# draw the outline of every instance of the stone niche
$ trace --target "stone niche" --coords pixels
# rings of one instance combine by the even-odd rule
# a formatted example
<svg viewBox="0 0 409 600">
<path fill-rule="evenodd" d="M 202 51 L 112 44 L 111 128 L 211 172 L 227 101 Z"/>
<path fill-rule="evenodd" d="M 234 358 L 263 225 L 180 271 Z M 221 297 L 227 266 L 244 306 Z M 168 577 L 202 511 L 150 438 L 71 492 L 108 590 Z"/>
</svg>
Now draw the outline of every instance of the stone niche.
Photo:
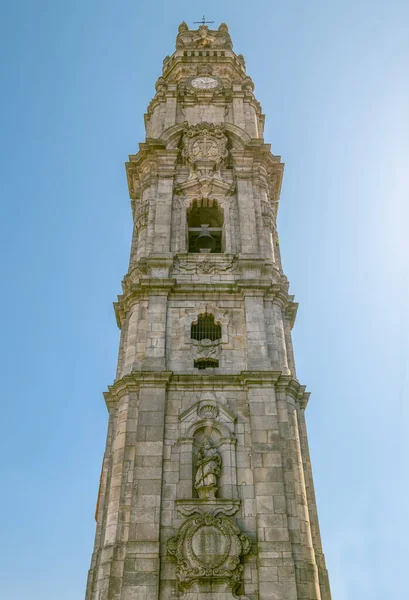
<svg viewBox="0 0 409 600">
<path fill-rule="evenodd" d="M 241 564 L 241 557 L 250 551 L 251 544 L 249 539 L 239 528 L 232 518 L 240 509 L 240 501 L 237 497 L 237 483 L 235 479 L 235 439 L 233 434 L 235 418 L 227 408 L 221 405 L 209 394 L 205 394 L 200 401 L 182 413 L 179 418 L 183 437 L 179 441 L 190 454 L 192 462 L 192 498 L 176 499 L 176 509 L 185 518 L 176 535 L 167 540 L 167 551 L 177 562 L 176 573 L 180 591 L 187 600 L 211 600 L 216 592 L 219 600 L 231 600 L 241 581 L 243 568 Z"/>
<path fill-rule="evenodd" d="M 217 477 L 217 498 L 238 498 L 236 467 L 236 439 L 234 435 L 235 417 L 227 406 L 220 404 L 212 393 L 203 393 L 200 400 L 179 415 L 179 423 L 181 436 L 178 441 L 182 452 L 191 456 L 184 462 L 190 462 L 192 466 L 192 478 L 191 482 L 192 498 L 199 497 L 198 491 L 195 487 L 195 480 L 197 475 L 198 455 L 207 440 L 217 452 L 221 460 L 220 473 Z"/>
</svg>

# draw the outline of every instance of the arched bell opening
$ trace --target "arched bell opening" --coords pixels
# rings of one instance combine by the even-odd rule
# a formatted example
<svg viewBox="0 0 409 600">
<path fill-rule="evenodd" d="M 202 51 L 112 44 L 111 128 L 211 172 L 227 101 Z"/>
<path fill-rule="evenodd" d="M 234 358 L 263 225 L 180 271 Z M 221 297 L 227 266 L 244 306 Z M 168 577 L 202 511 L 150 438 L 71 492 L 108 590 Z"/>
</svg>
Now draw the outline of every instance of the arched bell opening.
<svg viewBox="0 0 409 600">
<path fill-rule="evenodd" d="M 223 212 L 216 201 L 202 200 L 193 201 L 187 212 L 188 253 L 224 253 L 224 242 L 223 227 L 224 221 Z"/>
</svg>

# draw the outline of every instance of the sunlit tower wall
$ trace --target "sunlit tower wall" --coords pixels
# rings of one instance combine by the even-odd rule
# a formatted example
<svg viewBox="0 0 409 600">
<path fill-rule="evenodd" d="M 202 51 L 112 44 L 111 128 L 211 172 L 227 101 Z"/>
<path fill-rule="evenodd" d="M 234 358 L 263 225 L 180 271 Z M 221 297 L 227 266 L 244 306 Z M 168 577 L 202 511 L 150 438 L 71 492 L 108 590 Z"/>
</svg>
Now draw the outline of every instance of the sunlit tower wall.
<svg viewBox="0 0 409 600">
<path fill-rule="evenodd" d="M 242 55 L 234 52 L 226 24 L 212 31 L 205 23 L 191 31 L 183 22 L 179 27 L 174 54 L 166 57 L 145 117 L 146 139 L 126 165 L 133 219 L 133 232 L 129 268 L 114 310 L 121 333 L 116 379 L 104 395 L 110 418 L 96 514 L 96 536 L 85 600 L 229 600 L 238 596 L 252 600 L 330 600 L 330 590 L 321 543 L 304 415 L 309 395 L 297 378 L 291 336 L 297 309 L 282 267 L 276 222 L 284 166 L 263 139 L 264 118 Z"/>
</svg>

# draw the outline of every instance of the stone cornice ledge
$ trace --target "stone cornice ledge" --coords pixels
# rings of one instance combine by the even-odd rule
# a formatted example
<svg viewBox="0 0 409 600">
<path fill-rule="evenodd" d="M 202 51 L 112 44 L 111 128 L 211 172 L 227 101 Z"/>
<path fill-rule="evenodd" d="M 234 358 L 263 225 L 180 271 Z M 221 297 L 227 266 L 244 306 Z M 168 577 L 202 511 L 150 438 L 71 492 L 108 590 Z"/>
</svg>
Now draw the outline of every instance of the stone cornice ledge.
<svg viewBox="0 0 409 600">
<path fill-rule="evenodd" d="M 282 392 L 290 396 L 299 404 L 300 408 L 305 409 L 307 405 L 310 396 L 310 392 L 306 392 L 306 386 L 300 384 L 298 380 L 293 378 L 289 375 L 281 375 L 275 387 L 277 392 Z"/>
<path fill-rule="evenodd" d="M 176 284 L 176 279 L 170 278 L 152 277 L 154 278 L 149 278 L 141 279 L 138 284 L 132 284 L 124 294 L 118 296 L 118 301 L 113 303 L 117 324 L 120 329 L 127 312 L 132 305 L 133 301 L 142 298 L 146 299 L 151 295 L 168 295 L 170 291 Z"/>
<path fill-rule="evenodd" d="M 128 375 L 124 376 L 120 379 L 116 380 L 112 386 L 108 386 L 108 391 L 104 393 L 105 401 L 108 409 L 113 408 L 119 399 L 124 395 L 131 392 L 136 392 L 141 387 L 167 387 L 172 376 L 172 371 L 166 371 L 158 372 L 150 371 L 135 371 Z"/>
<path fill-rule="evenodd" d="M 281 371 L 242 371 L 240 375 L 243 382 L 248 386 L 259 386 L 260 384 L 264 385 L 275 386 L 281 375 Z"/>
<path fill-rule="evenodd" d="M 149 290 L 152 294 L 152 291 L 161 295 L 168 295 L 170 291 L 176 284 L 176 279 L 166 278 L 155 277 L 147 279 L 140 279 L 139 285 L 141 288 Z"/>
<path fill-rule="evenodd" d="M 175 374 L 171 371 L 156 372 L 152 371 L 135 371 L 116 380 L 112 386 L 108 386 L 108 391 L 103 394 L 108 410 L 114 407 L 119 399 L 124 395 L 133 392 L 137 392 L 140 387 L 164 387 L 174 389 L 188 388 L 207 389 L 222 389 L 230 386 L 235 387 L 268 387 L 275 388 L 277 392 L 281 392 L 291 396 L 302 409 L 306 408 L 310 394 L 303 385 L 289 375 L 282 375 L 281 371 L 243 371 L 239 374 L 229 375 L 217 375 L 201 376 L 194 374 Z"/>
<path fill-rule="evenodd" d="M 288 286 L 286 282 L 279 284 L 273 284 L 265 279 L 258 279 L 238 280 L 231 282 L 196 283 L 179 281 L 175 278 L 157 277 L 139 279 L 139 283 L 130 285 L 125 293 L 118 296 L 118 301 L 113 303 L 117 324 L 120 329 L 128 311 L 134 301 L 143 298 L 147 298 L 151 295 L 169 295 L 172 291 L 174 295 L 182 294 L 202 294 L 218 292 L 237 293 L 248 295 L 264 296 L 265 299 L 278 303 L 283 309 L 288 317 L 291 329 L 294 324 L 299 304 L 294 301 L 294 296 L 288 293 Z"/>
</svg>

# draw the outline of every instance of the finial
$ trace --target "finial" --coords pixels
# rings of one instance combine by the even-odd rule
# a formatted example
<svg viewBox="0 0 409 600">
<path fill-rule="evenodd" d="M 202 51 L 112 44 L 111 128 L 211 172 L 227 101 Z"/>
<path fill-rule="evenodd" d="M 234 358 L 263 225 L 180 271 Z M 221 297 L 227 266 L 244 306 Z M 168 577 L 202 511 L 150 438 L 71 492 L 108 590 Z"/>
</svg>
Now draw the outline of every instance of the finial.
<svg viewBox="0 0 409 600">
<path fill-rule="evenodd" d="M 215 22 L 213 21 L 206 21 L 205 15 L 203 15 L 201 21 L 193 22 L 195 24 L 201 24 L 203 26 L 207 24 L 212 24 Z"/>
<path fill-rule="evenodd" d="M 238 54 L 240 55 L 237 55 L 237 57 L 240 62 L 243 66 L 245 69 L 245 60 L 243 55 L 242 54 Z"/>
<path fill-rule="evenodd" d="M 188 28 L 187 24 L 183 21 L 179 26 L 178 28 L 178 32 L 180 33 L 184 31 L 187 31 L 188 29 Z"/>
</svg>

